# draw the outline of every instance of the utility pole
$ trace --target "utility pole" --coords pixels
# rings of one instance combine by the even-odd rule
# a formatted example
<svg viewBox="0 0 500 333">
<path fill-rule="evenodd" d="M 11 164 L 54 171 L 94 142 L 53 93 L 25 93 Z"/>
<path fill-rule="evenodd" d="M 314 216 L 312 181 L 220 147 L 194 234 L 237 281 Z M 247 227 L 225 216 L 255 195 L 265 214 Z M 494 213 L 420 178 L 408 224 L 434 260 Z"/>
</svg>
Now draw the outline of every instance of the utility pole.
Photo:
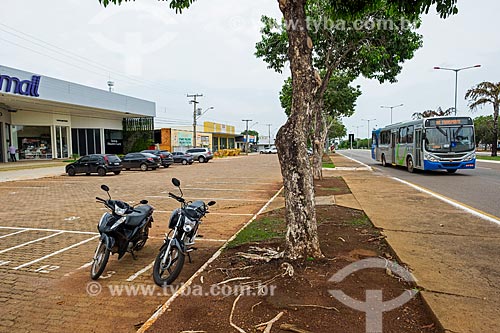
<svg viewBox="0 0 500 333">
<path fill-rule="evenodd" d="M 246 123 L 246 133 L 245 150 L 246 154 L 248 154 L 249 132 L 248 134 L 249 129 L 248 127 L 248 123 L 252 121 L 253 120 L 249 120 L 248 119 L 244 120 L 241 121 L 247 122 Z"/>
<path fill-rule="evenodd" d="M 189 98 L 194 98 L 188 103 L 192 103 L 193 105 L 193 147 L 196 147 L 197 143 L 196 141 L 197 139 L 197 132 L 196 134 L 197 126 L 197 104 L 200 103 L 196 100 L 198 96 L 199 97 L 203 97 L 203 94 L 187 94 L 188 99 Z"/>
<path fill-rule="evenodd" d="M 268 136 L 269 146 L 271 146 L 271 128 L 272 124 L 266 124 L 267 127 L 268 125 L 268 132 L 269 138 Z"/>
</svg>

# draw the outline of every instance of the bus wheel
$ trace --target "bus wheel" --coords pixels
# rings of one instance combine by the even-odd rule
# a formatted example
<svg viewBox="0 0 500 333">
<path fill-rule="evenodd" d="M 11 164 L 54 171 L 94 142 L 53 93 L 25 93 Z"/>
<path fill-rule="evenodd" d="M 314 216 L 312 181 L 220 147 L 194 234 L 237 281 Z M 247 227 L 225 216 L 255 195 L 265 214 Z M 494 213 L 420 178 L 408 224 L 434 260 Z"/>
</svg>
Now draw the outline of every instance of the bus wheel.
<svg viewBox="0 0 500 333">
<path fill-rule="evenodd" d="M 407 168 L 408 172 L 413 173 L 414 173 L 415 169 L 414 170 L 414 165 L 412 157 L 411 156 L 407 158 Z"/>
<path fill-rule="evenodd" d="M 382 155 L 381 158 L 381 163 L 383 167 L 387 167 L 388 165 L 386 161 L 385 155 Z"/>
<path fill-rule="evenodd" d="M 457 170 L 458 169 L 447 169 L 447 172 L 451 174 L 455 173 Z"/>
</svg>

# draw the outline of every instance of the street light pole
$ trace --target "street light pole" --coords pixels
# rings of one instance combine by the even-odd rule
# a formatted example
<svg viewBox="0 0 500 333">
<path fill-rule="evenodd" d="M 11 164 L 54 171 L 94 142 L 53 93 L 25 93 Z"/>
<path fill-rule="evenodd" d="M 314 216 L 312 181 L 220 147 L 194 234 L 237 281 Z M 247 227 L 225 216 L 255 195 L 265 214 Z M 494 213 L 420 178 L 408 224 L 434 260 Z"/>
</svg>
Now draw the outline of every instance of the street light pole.
<svg viewBox="0 0 500 333">
<path fill-rule="evenodd" d="M 268 125 L 268 136 L 269 134 L 268 138 L 269 146 L 271 146 L 271 128 L 272 124 L 266 124 L 267 127 Z"/>
<path fill-rule="evenodd" d="M 381 108 L 389 108 L 391 111 L 390 116 L 391 116 L 390 120 L 391 118 L 391 125 L 393 122 L 393 118 L 392 113 L 393 115 L 393 109 L 399 107 L 403 106 L 403 104 L 398 104 L 400 105 L 392 106 L 381 106 Z"/>
<path fill-rule="evenodd" d="M 193 105 L 193 147 L 196 147 L 197 134 L 196 131 L 197 123 L 196 125 L 197 117 L 197 109 L 196 105 L 200 102 L 196 101 L 197 97 L 203 97 L 203 95 L 201 94 L 187 94 L 188 99 L 189 98 L 194 98 L 188 103 L 192 103 Z"/>
<path fill-rule="evenodd" d="M 456 117 L 457 111 L 457 99 L 458 79 L 458 72 L 464 70 L 469 69 L 482 67 L 481 66 L 480 64 L 477 65 L 460 68 L 445 68 L 437 66 L 433 68 L 436 70 L 443 70 L 454 71 L 455 73 L 455 90 L 454 107 L 454 112 Z"/>
<path fill-rule="evenodd" d="M 367 121 L 367 128 L 368 126 L 367 130 L 368 134 L 367 139 L 368 137 L 368 142 L 369 144 L 370 136 L 370 121 L 374 121 L 377 119 L 360 119 L 363 121 Z"/>
</svg>

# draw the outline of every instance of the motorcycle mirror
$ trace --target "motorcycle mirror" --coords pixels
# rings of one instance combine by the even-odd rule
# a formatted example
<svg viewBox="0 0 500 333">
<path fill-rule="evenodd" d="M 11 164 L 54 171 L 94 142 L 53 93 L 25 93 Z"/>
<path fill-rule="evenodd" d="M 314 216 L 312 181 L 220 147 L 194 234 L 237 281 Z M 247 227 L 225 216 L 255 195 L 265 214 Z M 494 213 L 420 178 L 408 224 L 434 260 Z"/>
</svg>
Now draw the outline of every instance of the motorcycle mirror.
<svg viewBox="0 0 500 333">
<path fill-rule="evenodd" d="M 141 200 L 140 203 L 144 205 L 148 203 L 148 200 Z"/>
<path fill-rule="evenodd" d="M 103 184 L 102 186 L 101 184 L 101 189 L 107 192 L 109 192 L 109 187 Z"/>
<path fill-rule="evenodd" d="M 214 201 L 210 201 L 209 203 L 208 201 L 208 206 L 212 206 L 216 204 L 216 202 Z"/>
<path fill-rule="evenodd" d="M 181 183 L 180 182 L 177 178 L 172 178 L 172 184 L 177 187 L 179 187 Z"/>
</svg>

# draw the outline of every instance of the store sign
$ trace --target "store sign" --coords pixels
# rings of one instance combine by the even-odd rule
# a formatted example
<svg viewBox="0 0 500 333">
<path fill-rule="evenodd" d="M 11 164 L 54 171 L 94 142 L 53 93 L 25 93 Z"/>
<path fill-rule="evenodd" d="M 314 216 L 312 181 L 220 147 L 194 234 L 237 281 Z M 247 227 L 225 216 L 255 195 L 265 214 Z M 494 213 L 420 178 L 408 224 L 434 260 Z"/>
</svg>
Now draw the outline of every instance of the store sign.
<svg viewBox="0 0 500 333">
<path fill-rule="evenodd" d="M 40 83 L 41 77 L 34 75 L 32 76 L 31 80 L 22 80 L 16 77 L 12 77 L 7 75 L 0 75 L 0 92 L 3 91 L 9 93 L 17 94 L 26 96 L 39 97 L 38 91 Z"/>
<path fill-rule="evenodd" d="M 106 141 L 106 145 L 109 146 L 117 146 L 121 147 L 122 145 L 122 140 L 112 139 L 110 139 Z"/>
</svg>

